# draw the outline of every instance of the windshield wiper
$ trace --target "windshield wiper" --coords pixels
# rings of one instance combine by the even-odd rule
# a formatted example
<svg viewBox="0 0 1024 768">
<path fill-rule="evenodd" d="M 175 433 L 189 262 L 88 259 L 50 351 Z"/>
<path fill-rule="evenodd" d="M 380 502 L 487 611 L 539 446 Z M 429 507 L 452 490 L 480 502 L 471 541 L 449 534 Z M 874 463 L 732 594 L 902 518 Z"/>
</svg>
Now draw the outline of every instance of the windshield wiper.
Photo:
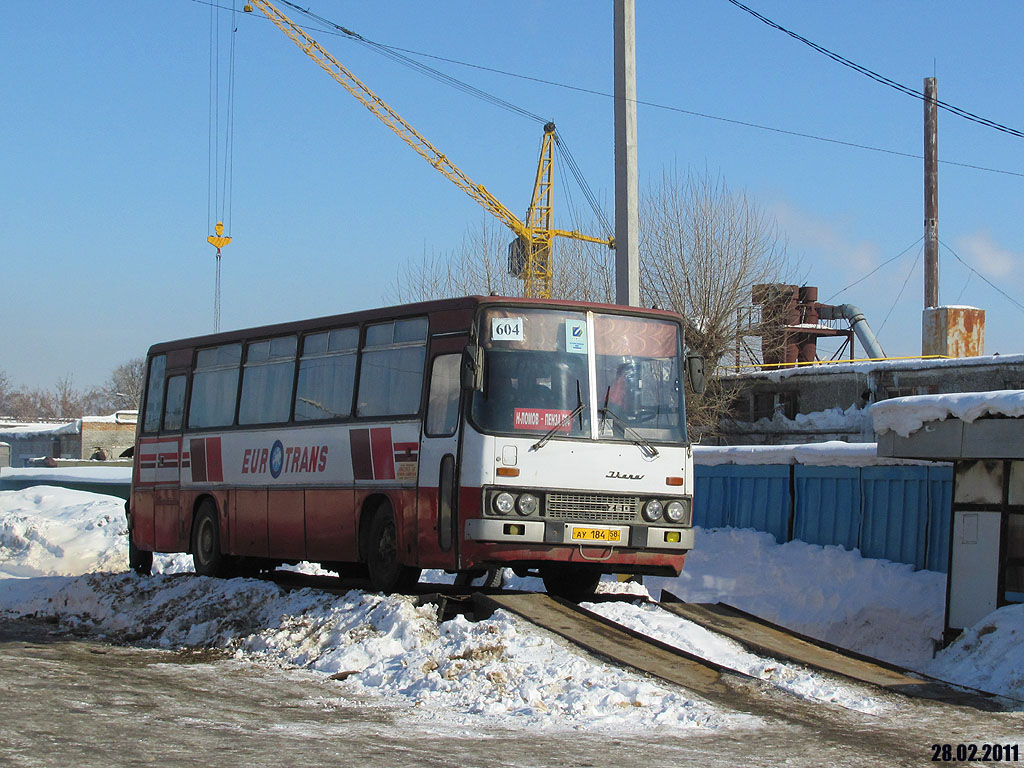
<svg viewBox="0 0 1024 768">
<path fill-rule="evenodd" d="M 582 413 L 587 406 L 584 402 L 580 401 L 576 407 L 564 416 L 561 420 L 536 442 L 530 447 L 529 451 L 535 451 L 541 448 L 559 431 L 574 418 Z"/>
<path fill-rule="evenodd" d="M 608 416 L 622 428 L 624 436 L 630 439 L 634 444 L 638 446 L 643 454 L 648 458 L 654 458 L 659 455 L 659 451 L 645 438 L 641 435 L 623 418 L 606 406 L 598 408 L 599 415 L 604 416 Z"/>
</svg>

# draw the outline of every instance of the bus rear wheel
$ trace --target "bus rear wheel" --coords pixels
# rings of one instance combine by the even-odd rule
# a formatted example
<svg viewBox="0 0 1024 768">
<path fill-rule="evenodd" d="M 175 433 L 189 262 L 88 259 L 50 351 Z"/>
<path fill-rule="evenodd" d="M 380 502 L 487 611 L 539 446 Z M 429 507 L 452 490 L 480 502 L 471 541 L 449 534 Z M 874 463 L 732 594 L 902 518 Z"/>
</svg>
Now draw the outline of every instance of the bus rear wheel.
<svg viewBox="0 0 1024 768">
<path fill-rule="evenodd" d="M 219 538 L 219 523 L 216 509 L 212 502 L 206 501 L 201 504 L 192 527 L 191 547 L 195 574 L 206 576 L 219 577 L 228 575 L 227 558 L 222 554 Z"/>
<path fill-rule="evenodd" d="M 399 559 L 396 524 L 390 509 L 382 509 L 377 512 L 372 519 L 366 541 L 365 558 L 371 586 L 374 590 L 386 593 L 411 591 L 419 579 L 420 569 L 403 565 Z"/>
<path fill-rule="evenodd" d="M 540 568 L 540 573 L 548 593 L 575 602 L 579 602 L 593 596 L 601 576 L 601 572 L 585 566 L 562 563 L 551 563 Z"/>
</svg>

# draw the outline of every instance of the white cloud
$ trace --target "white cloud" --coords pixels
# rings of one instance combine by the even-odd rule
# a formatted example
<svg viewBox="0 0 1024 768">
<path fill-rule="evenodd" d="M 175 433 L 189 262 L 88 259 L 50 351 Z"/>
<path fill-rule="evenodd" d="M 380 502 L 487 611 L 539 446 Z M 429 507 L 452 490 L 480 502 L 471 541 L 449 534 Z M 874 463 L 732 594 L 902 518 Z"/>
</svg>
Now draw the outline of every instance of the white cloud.
<svg viewBox="0 0 1024 768">
<path fill-rule="evenodd" d="M 957 250 L 966 260 L 974 265 L 983 273 L 991 277 L 1005 277 L 1013 272 L 1015 265 L 1022 262 L 1021 254 L 1010 251 L 998 245 L 986 231 L 979 231 L 956 239 Z"/>
<path fill-rule="evenodd" d="M 778 200 L 769 206 L 769 210 L 775 217 L 782 233 L 787 240 L 791 252 L 802 253 L 815 258 L 823 258 L 847 274 L 864 273 L 878 265 L 880 250 L 877 243 L 867 240 L 856 240 L 848 237 L 840 225 L 798 208 L 787 201 Z M 808 261 L 804 261 L 804 267 L 808 267 Z"/>
</svg>

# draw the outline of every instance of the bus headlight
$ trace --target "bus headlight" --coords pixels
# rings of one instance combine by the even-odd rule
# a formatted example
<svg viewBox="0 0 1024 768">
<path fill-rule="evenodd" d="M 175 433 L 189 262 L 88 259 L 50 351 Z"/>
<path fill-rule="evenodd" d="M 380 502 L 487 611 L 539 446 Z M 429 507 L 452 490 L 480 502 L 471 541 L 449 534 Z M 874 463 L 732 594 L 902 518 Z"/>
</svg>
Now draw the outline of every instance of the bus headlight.
<svg viewBox="0 0 1024 768">
<path fill-rule="evenodd" d="M 516 503 L 516 508 L 519 514 L 523 516 L 532 516 L 538 513 L 540 504 L 538 497 L 529 493 L 525 493 L 520 495 Z"/>
<path fill-rule="evenodd" d="M 657 520 L 662 516 L 663 510 L 663 506 L 661 502 L 657 500 L 651 500 L 646 503 L 642 510 L 642 517 L 649 522 L 653 522 Z"/>
<path fill-rule="evenodd" d="M 509 492 L 502 492 L 495 496 L 493 502 L 494 509 L 498 514 L 505 515 L 511 513 L 515 505 L 514 497 Z"/>
<path fill-rule="evenodd" d="M 684 518 L 686 510 L 684 505 L 678 501 L 671 501 L 665 506 L 664 515 L 667 520 L 674 523 L 678 523 Z"/>
</svg>

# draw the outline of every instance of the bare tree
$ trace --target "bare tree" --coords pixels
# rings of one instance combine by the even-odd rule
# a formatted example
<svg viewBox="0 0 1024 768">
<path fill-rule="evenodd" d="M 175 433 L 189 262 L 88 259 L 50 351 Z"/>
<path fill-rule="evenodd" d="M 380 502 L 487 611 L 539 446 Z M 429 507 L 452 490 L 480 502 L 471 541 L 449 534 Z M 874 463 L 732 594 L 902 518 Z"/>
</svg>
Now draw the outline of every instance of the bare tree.
<svg viewBox="0 0 1024 768">
<path fill-rule="evenodd" d="M 687 348 L 704 356 L 709 373 L 714 374 L 742 338 L 755 284 L 791 281 L 785 244 L 774 221 L 742 192 L 732 192 L 723 181 L 708 174 L 680 176 L 675 170 L 664 173 L 660 184 L 651 188 L 642 201 L 640 229 L 641 303 L 675 311 L 684 316 Z M 502 295 L 520 295 L 522 284 L 507 272 L 507 246 L 513 235 L 492 219 L 486 217 L 481 228 L 467 232 L 459 248 L 403 267 L 390 294 L 398 302 L 495 292 Z M 603 246 L 557 238 L 553 258 L 552 298 L 602 302 L 614 302 L 614 252 Z M 712 374 L 706 394 L 689 398 L 688 419 L 697 434 L 713 434 L 731 399 Z"/>
<path fill-rule="evenodd" d="M 9 399 L 13 391 L 8 377 L 4 371 L 0 369 L 0 417 L 11 415 Z"/>
<path fill-rule="evenodd" d="M 143 392 L 145 373 L 145 357 L 136 357 L 116 367 L 112 373 L 106 388 L 106 397 L 113 407 L 108 410 L 125 409 L 139 409 Z"/>
<path fill-rule="evenodd" d="M 479 226 L 466 231 L 458 249 L 439 254 L 425 255 L 418 261 L 402 266 L 386 298 L 401 303 L 476 294 L 514 296 L 522 295 L 522 282 L 508 271 L 508 247 L 514 236 L 509 230 L 490 217 L 485 217 Z M 553 248 L 552 297 L 585 301 L 611 302 L 614 294 L 614 252 L 607 247 L 564 238 L 557 238 Z"/>
<path fill-rule="evenodd" d="M 675 170 L 664 174 L 660 185 L 650 189 L 641 206 L 641 294 L 643 303 L 673 310 L 684 316 L 687 348 L 702 355 L 711 375 L 722 368 L 724 359 L 742 336 L 755 285 L 784 281 L 791 271 L 784 242 L 773 219 L 763 212 L 744 192 L 732 192 L 721 178 L 690 174 L 681 179 Z M 721 416 L 727 411 L 732 398 L 721 386 L 716 376 L 712 375 L 705 395 L 689 397 L 687 418 L 698 435 L 714 434 Z"/>
</svg>

